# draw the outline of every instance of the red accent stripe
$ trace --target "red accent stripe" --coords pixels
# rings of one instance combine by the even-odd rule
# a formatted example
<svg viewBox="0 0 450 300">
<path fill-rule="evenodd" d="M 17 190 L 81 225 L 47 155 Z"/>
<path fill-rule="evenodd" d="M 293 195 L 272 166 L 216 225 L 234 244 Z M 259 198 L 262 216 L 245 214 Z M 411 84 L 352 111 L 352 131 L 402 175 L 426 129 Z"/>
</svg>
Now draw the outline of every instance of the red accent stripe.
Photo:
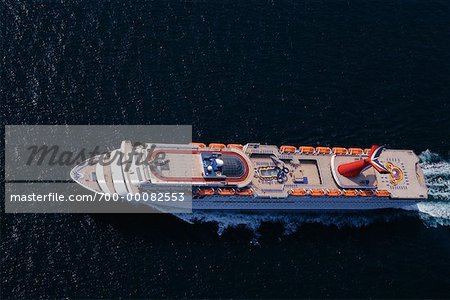
<svg viewBox="0 0 450 300">
<path fill-rule="evenodd" d="M 190 178 L 182 177 L 164 177 L 159 175 L 152 171 L 152 174 L 156 177 L 161 180 L 168 181 L 174 181 L 178 182 L 182 181 L 203 182 L 213 182 L 222 181 L 222 178 L 214 178 L 194 177 Z M 174 153 L 193 154 L 220 152 L 216 150 L 190 149 L 169 149 L 165 150 L 158 150 L 153 152 L 150 160 L 153 160 L 155 156 L 159 153 Z M 227 154 L 237 156 L 244 163 L 245 167 L 245 173 L 240 177 L 236 178 L 232 178 L 228 177 L 224 179 L 227 182 L 234 183 L 243 181 L 248 178 L 249 172 L 249 167 L 246 160 L 243 156 L 236 152 L 225 150 L 219 151 L 223 154 Z"/>
</svg>

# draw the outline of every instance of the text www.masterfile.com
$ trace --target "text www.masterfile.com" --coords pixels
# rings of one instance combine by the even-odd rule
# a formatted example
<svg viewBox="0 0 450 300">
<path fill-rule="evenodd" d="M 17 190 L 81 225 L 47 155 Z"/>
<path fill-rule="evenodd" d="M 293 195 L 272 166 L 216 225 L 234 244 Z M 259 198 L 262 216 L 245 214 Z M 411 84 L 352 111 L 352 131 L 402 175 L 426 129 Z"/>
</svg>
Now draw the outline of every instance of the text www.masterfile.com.
<svg viewBox="0 0 450 300">
<path fill-rule="evenodd" d="M 106 201 L 104 202 L 113 201 L 125 200 L 129 201 L 158 202 L 181 201 L 185 201 L 185 194 L 182 192 L 170 193 L 168 192 L 164 193 L 160 192 L 156 193 L 141 193 L 133 194 L 129 193 L 125 197 L 118 194 L 108 194 L 104 193 L 67 195 L 53 192 L 45 194 L 39 194 L 35 193 L 27 194 L 10 194 L 10 202 L 92 202 L 99 201 L 97 202 Z"/>
</svg>

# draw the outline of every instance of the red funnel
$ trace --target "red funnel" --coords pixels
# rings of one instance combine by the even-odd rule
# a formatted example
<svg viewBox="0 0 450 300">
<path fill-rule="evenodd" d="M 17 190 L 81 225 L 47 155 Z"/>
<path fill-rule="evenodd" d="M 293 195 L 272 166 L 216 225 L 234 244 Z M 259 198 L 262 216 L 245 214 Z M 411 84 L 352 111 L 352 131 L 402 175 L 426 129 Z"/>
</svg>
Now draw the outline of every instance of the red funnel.
<svg viewBox="0 0 450 300">
<path fill-rule="evenodd" d="M 346 177 L 354 177 L 358 176 L 363 169 L 364 169 L 371 164 L 368 162 L 368 158 L 360 160 L 354 162 L 343 164 L 338 166 L 338 173 Z"/>
<path fill-rule="evenodd" d="M 354 177 L 358 176 L 361 172 L 363 170 L 369 166 L 373 166 L 378 172 L 383 173 L 389 173 L 385 166 L 378 161 L 378 159 L 384 147 L 382 146 L 373 145 L 369 154 L 369 157 L 358 161 L 353 162 L 340 165 L 337 167 L 339 174 L 340 174 L 346 177 Z"/>
</svg>

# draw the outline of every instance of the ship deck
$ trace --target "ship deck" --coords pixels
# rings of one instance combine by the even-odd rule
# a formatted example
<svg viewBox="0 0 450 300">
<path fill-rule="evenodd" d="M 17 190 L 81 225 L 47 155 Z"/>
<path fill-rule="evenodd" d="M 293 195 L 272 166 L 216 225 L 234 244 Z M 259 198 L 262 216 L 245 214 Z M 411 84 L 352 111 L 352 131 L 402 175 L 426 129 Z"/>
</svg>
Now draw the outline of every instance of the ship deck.
<svg viewBox="0 0 450 300">
<path fill-rule="evenodd" d="M 367 158 L 367 153 L 341 155 L 331 152 L 320 153 L 316 151 L 307 153 L 300 151 L 283 152 L 280 148 L 271 145 L 247 144 L 242 149 L 234 148 L 213 149 L 206 147 L 202 148 L 190 145 L 159 145 L 150 154 L 148 146 L 133 149 L 130 142 L 124 141 L 119 149 L 113 151 L 104 159 L 103 163 L 92 164 L 84 163 L 74 168 L 71 175 L 76 181 L 92 191 L 121 194 L 139 193 L 143 184 L 147 187 L 153 185 L 191 186 L 195 188 L 227 188 L 233 190 L 250 189 L 253 196 L 264 198 L 286 198 L 292 194 L 300 195 L 337 196 L 356 196 L 364 191 L 383 191 L 392 199 L 427 199 L 427 192 L 424 177 L 419 165 L 417 156 L 411 150 L 396 150 L 384 149 L 378 160 L 392 171 L 388 174 L 381 174 L 371 167 L 363 170 L 356 176 L 351 178 L 341 175 L 337 170 L 337 166 Z M 117 153 L 123 153 L 126 158 L 130 153 L 147 154 L 145 164 L 138 164 L 136 156 L 129 165 L 123 164 L 121 156 Z M 170 163 L 157 166 L 152 164 L 159 153 L 164 153 L 165 160 Z M 218 159 L 224 164 L 210 173 L 207 168 Z M 232 195 L 231 191 L 227 190 L 223 195 Z"/>
<path fill-rule="evenodd" d="M 278 147 L 269 145 L 257 145 L 244 149 L 250 158 L 256 170 L 255 175 L 251 184 L 257 196 L 264 197 L 277 197 L 282 198 L 287 197 L 291 190 L 321 190 L 325 191 L 346 190 L 385 190 L 389 192 L 391 198 L 405 199 L 414 198 L 427 198 L 427 192 L 422 173 L 418 164 L 418 157 L 411 150 L 384 150 L 380 157 L 380 162 L 394 166 L 401 172 L 402 176 L 401 180 L 394 182 L 391 174 L 380 174 L 373 168 L 368 168 L 362 171 L 358 176 L 350 178 L 340 175 L 337 171 L 337 166 L 365 158 L 368 154 L 352 155 L 337 155 L 333 153 L 317 154 L 319 153 L 306 154 L 298 152 L 290 153 L 280 153 Z M 264 170 L 276 166 L 286 169 L 286 177 L 282 181 L 274 177 L 266 179 L 258 170 Z"/>
</svg>

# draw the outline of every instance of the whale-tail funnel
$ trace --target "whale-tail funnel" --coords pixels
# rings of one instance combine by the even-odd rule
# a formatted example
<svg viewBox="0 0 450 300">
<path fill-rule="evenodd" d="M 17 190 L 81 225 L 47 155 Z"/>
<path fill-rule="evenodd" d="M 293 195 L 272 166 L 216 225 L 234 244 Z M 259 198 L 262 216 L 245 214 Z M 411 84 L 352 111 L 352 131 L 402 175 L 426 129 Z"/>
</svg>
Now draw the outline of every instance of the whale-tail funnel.
<svg viewBox="0 0 450 300">
<path fill-rule="evenodd" d="M 384 146 L 373 145 L 370 152 L 368 157 L 354 162 L 343 164 L 338 166 L 338 173 L 346 177 L 355 177 L 359 175 L 363 170 L 371 166 L 380 173 L 385 174 L 390 172 L 378 159 L 382 152 L 384 148 Z"/>
</svg>

